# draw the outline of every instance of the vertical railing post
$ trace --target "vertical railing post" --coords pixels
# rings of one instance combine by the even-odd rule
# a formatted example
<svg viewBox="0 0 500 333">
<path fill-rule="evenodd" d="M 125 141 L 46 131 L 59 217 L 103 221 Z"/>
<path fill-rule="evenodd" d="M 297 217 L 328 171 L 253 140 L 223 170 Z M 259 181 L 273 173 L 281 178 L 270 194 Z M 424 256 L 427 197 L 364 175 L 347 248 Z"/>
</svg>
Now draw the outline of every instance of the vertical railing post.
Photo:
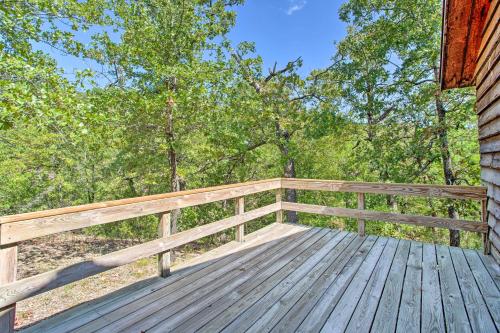
<svg viewBox="0 0 500 333">
<path fill-rule="evenodd" d="M 237 199 L 236 197 L 235 208 L 235 214 L 238 215 L 244 213 L 245 209 L 244 205 L 244 197 L 238 197 Z M 237 242 L 243 242 L 244 240 L 244 231 L 245 225 L 243 224 L 239 224 L 241 225 L 236 226 L 236 231 L 235 238 Z"/>
<path fill-rule="evenodd" d="M 170 275 L 171 259 L 171 251 L 167 251 L 158 254 L 158 275 L 161 277 L 167 277 Z M 158 228 L 158 236 L 161 238 L 167 237 L 171 235 L 171 213 L 169 212 L 161 213 Z"/>
<path fill-rule="evenodd" d="M 488 210 L 487 208 L 488 198 L 481 200 L 481 222 L 487 226 L 488 226 Z M 489 254 L 490 254 L 491 249 L 490 251 L 489 231 L 490 233 L 489 228 L 487 228 L 487 232 L 483 234 L 483 238 L 484 254 L 488 255 Z"/>
<path fill-rule="evenodd" d="M 365 209 L 365 194 L 363 193 L 358 193 L 357 196 L 358 209 L 363 210 Z M 365 235 L 365 220 L 363 219 L 359 219 L 357 220 L 358 226 L 358 232 L 359 236 L 364 237 Z"/>
<path fill-rule="evenodd" d="M 4 247 L 0 246 L 0 286 L 16 281 L 17 267 L 17 245 L 10 245 Z M 6 307 L 0 309 L 0 332 L 4 333 L 10 333 L 14 332 L 16 306 L 17 305 L 13 304 Z"/>
<path fill-rule="evenodd" d="M 281 209 L 276 212 L 276 223 L 283 223 L 283 209 L 282 211 Z M 281 188 L 276 190 L 276 202 L 280 204 L 281 204 L 282 200 L 282 190 Z"/>
</svg>

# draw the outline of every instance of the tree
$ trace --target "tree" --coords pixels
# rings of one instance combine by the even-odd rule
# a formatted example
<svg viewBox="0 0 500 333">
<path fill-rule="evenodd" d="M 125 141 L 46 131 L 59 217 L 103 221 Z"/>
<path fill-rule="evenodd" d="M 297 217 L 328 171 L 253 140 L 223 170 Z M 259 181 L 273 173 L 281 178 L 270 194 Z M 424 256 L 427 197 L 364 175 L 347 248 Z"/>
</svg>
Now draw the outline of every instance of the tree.
<svg viewBox="0 0 500 333">
<path fill-rule="evenodd" d="M 442 178 L 447 185 L 459 184 L 454 168 L 452 152 L 448 140 L 449 132 L 454 128 L 471 125 L 464 113 L 470 112 L 472 98 L 467 91 L 456 93 L 442 93 L 439 88 L 438 71 L 440 32 L 441 14 L 439 1 L 403 1 L 381 0 L 365 1 L 351 0 L 340 8 L 340 17 L 349 24 L 347 37 L 338 44 L 335 73 L 331 78 L 332 82 L 342 85 L 344 102 L 353 119 L 363 124 L 366 129 L 365 141 L 368 145 L 362 158 L 369 160 L 372 172 L 376 172 L 380 180 L 404 181 L 421 179 L 430 172 L 433 165 L 440 159 L 443 171 Z M 460 243 L 458 231 L 450 231 L 450 244 L 457 247 Z M 454 219 L 458 217 L 455 207 L 450 202 L 447 214 Z M 453 122 L 446 115 L 455 112 Z M 466 178 L 478 179 L 472 174 Z M 395 202 L 388 198 L 389 204 Z"/>
</svg>

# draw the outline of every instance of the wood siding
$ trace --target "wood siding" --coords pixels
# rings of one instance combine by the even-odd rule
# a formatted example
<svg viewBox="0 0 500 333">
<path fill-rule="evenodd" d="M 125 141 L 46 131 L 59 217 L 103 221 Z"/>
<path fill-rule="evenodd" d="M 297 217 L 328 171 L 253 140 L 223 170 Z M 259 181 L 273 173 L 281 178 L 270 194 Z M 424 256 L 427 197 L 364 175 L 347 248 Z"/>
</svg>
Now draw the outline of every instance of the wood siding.
<svg viewBox="0 0 500 333">
<path fill-rule="evenodd" d="M 487 17 L 486 23 L 482 31 L 482 40 L 478 56 L 475 74 L 478 122 L 481 158 L 481 178 L 488 190 L 487 193 L 488 197 L 487 214 L 488 223 L 491 228 L 489 236 L 491 243 L 491 253 L 500 264 L 500 98 L 500 67 L 499 63 L 500 55 L 500 49 L 499 44 L 500 36 L 499 17 L 500 19 L 499 0 L 492 2 Z"/>
</svg>

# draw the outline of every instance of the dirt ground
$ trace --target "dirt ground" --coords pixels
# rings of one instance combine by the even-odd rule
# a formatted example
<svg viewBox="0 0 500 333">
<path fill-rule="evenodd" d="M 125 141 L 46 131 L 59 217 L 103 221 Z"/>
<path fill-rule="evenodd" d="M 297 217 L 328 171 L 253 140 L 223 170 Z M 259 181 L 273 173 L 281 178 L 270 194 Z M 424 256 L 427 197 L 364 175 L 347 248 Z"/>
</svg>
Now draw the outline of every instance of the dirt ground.
<svg viewBox="0 0 500 333">
<path fill-rule="evenodd" d="M 53 315 L 71 307 L 104 295 L 130 284 L 157 275 L 157 264 L 156 257 L 143 259 L 128 265 L 122 266 L 108 271 L 64 286 L 17 303 L 16 320 L 16 328 L 28 326 L 40 320 Z M 139 243 L 135 241 L 95 237 L 81 234 L 65 233 L 21 243 L 19 246 L 17 278 L 20 279 L 79 262 L 104 254 L 116 251 Z M 176 264 L 180 263 L 208 250 L 197 244 L 191 245 L 175 250 Z"/>
</svg>

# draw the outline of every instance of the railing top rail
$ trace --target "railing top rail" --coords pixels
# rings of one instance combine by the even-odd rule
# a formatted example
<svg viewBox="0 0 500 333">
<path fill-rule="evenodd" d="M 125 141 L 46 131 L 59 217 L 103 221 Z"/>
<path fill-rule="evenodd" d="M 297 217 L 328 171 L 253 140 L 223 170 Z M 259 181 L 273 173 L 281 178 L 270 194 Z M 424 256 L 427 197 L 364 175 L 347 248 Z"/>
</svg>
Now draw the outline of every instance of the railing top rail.
<svg viewBox="0 0 500 333">
<path fill-rule="evenodd" d="M 158 200 L 163 199 L 180 197 L 188 195 L 215 191 L 234 188 L 251 185 L 280 181 L 280 178 L 275 178 L 273 179 L 269 179 L 245 182 L 241 183 L 222 185 L 195 189 L 176 192 L 171 192 L 146 196 L 121 199 L 101 202 L 68 207 L 45 210 L 33 212 L 10 215 L 4 216 L 0 216 L 0 224 L 15 222 L 40 218 L 50 217 L 54 216 L 87 211 L 96 209 L 113 207 L 131 204 Z"/>
<path fill-rule="evenodd" d="M 290 188 L 302 190 L 319 190 L 324 191 L 347 192 L 382 194 L 438 197 L 457 199 L 482 200 L 486 198 L 486 192 L 487 188 L 482 186 L 437 185 L 421 184 L 387 183 L 364 182 L 337 180 L 307 179 L 286 178 L 282 178 L 282 188 Z"/>
</svg>

